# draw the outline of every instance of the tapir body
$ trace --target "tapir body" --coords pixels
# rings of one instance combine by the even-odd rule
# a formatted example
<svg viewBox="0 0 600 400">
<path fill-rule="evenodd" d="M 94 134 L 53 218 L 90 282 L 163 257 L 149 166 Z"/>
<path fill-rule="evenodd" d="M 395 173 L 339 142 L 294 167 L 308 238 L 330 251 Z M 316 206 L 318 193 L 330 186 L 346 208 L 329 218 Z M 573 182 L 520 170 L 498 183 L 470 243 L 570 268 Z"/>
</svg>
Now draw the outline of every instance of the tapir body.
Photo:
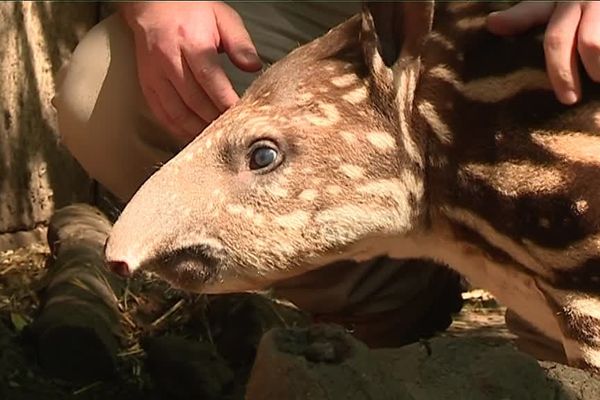
<svg viewBox="0 0 600 400">
<path fill-rule="evenodd" d="M 560 104 L 554 97 L 545 70 L 541 30 L 518 38 L 497 37 L 485 31 L 485 17 L 494 5 L 477 2 L 401 2 L 369 5 L 358 15 L 274 64 L 250 87 L 239 103 L 216 120 L 205 132 L 159 170 L 139 190 L 116 223 L 107 246 L 108 261 L 130 272 L 142 268 L 151 269 L 174 285 L 188 290 L 210 293 L 256 290 L 341 259 L 365 260 L 382 254 L 397 258 L 429 258 L 450 266 L 493 294 L 546 339 L 560 348 L 569 364 L 600 370 L 600 157 L 600 89 L 583 77 L 583 100 L 572 108 Z"/>
</svg>

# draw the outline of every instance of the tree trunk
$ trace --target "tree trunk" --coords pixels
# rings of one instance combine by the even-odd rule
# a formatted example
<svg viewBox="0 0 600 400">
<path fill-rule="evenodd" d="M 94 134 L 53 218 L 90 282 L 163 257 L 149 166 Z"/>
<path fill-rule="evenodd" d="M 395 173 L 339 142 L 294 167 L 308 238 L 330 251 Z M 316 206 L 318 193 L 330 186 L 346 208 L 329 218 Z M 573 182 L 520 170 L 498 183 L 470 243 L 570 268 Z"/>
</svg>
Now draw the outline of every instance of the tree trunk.
<svg viewBox="0 0 600 400">
<path fill-rule="evenodd" d="M 0 250 L 18 247 L 44 238 L 44 226 L 54 209 L 76 201 L 88 201 L 90 194 L 91 182 L 78 165 L 58 143 L 55 111 L 50 102 L 54 94 L 56 74 L 81 38 L 98 20 L 99 5 L 94 2 L 0 2 L 0 69 L 3 74 L 0 81 Z"/>
</svg>

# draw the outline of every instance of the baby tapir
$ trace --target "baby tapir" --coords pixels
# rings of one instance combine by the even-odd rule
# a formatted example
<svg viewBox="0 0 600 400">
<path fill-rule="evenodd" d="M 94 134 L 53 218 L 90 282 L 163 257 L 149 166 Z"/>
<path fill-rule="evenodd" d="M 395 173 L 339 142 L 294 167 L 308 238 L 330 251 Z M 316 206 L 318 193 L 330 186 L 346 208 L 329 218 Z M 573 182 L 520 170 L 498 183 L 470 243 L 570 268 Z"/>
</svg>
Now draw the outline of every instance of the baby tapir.
<svg viewBox="0 0 600 400">
<path fill-rule="evenodd" d="M 396 258 L 429 258 L 450 266 L 493 294 L 542 335 L 560 346 L 570 364 L 600 371 L 600 86 L 583 79 L 583 101 L 576 106 L 562 106 L 555 98 L 545 71 L 542 30 L 517 39 L 493 36 L 485 31 L 484 22 L 493 5 L 479 2 L 397 2 L 365 6 L 364 11 L 272 66 L 251 86 L 240 102 L 157 172 L 141 188 L 122 213 L 107 244 L 107 258 L 118 271 L 129 273 L 146 267 L 178 287 L 208 293 L 254 290 L 342 259 L 365 260 L 381 254 Z"/>
</svg>

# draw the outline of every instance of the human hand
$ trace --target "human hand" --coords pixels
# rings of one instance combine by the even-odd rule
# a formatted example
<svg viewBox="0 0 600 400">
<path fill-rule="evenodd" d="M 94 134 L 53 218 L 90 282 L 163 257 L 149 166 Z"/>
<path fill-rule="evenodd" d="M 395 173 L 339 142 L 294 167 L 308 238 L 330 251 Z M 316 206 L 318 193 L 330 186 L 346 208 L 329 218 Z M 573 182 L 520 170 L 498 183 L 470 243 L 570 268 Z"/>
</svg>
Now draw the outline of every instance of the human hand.
<svg viewBox="0 0 600 400">
<path fill-rule="evenodd" d="M 145 98 L 154 115 L 177 140 L 185 144 L 201 132 L 207 125 L 238 100 L 238 96 L 220 64 L 218 53 L 224 51 L 235 65 L 242 70 L 253 73 L 262 67 L 255 47 L 238 14 L 230 7 L 220 2 L 134 2 L 121 4 L 119 10 L 134 34 L 139 81 Z"/>
<path fill-rule="evenodd" d="M 500 35 L 512 35 L 519 34 L 537 25 L 548 23 L 544 38 L 544 49 L 548 76 L 557 97 L 563 104 L 575 104 L 581 97 L 581 90 L 580 79 L 577 67 L 579 55 L 586 71 L 592 80 L 600 83 L 600 2 L 594 1 L 547 2 L 531 1 L 523 1 L 508 9 L 500 12 L 492 13 L 488 16 L 487 27 L 492 33 Z"/>
</svg>

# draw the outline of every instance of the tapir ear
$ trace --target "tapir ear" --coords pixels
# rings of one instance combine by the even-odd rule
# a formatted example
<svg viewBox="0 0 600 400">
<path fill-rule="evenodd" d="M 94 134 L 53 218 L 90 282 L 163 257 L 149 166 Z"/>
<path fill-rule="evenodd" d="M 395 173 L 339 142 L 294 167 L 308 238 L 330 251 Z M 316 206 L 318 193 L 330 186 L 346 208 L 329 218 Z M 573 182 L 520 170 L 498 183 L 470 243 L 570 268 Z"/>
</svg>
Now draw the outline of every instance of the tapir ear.
<svg viewBox="0 0 600 400">
<path fill-rule="evenodd" d="M 381 68 L 390 69 L 391 77 L 396 78 L 406 64 L 410 63 L 419 57 L 424 40 L 431 30 L 434 10 L 433 1 L 403 1 L 377 2 L 365 1 L 363 5 L 361 35 L 361 43 L 366 64 L 373 74 L 382 74 Z"/>
</svg>

